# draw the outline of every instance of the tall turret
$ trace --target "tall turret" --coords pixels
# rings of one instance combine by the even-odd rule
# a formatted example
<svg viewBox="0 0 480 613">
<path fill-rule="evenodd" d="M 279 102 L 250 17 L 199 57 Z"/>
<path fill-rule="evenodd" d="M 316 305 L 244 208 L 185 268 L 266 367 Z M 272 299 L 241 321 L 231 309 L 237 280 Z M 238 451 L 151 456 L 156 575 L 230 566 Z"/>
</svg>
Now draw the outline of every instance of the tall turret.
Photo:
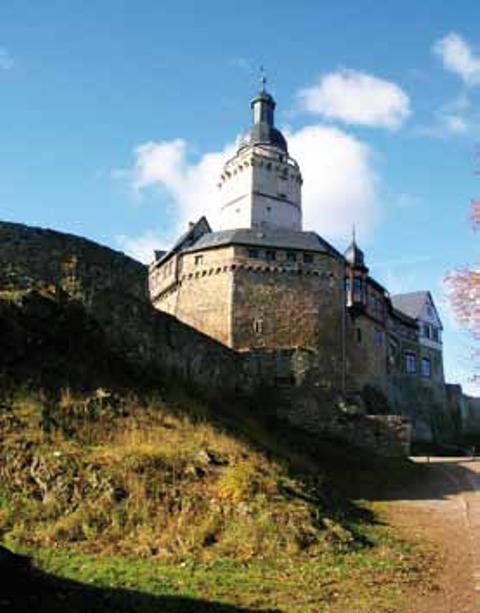
<svg viewBox="0 0 480 613">
<path fill-rule="evenodd" d="M 344 256 L 347 263 L 347 269 L 345 282 L 346 286 L 346 299 L 348 307 L 363 308 L 366 306 L 367 297 L 366 292 L 366 280 L 368 273 L 368 269 L 365 264 L 364 252 L 359 248 L 356 242 L 355 231 L 353 227 L 352 241 L 345 252 Z"/>
<path fill-rule="evenodd" d="M 221 229 L 276 227 L 297 230 L 302 230 L 301 189 L 302 179 L 298 163 L 289 156 L 287 142 L 282 133 L 275 128 L 274 119 L 275 101 L 265 88 L 264 78 L 261 89 L 251 102 L 252 116 L 252 125 L 240 142 L 236 155 L 225 164 L 219 185 L 221 192 Z"/>
</svg>

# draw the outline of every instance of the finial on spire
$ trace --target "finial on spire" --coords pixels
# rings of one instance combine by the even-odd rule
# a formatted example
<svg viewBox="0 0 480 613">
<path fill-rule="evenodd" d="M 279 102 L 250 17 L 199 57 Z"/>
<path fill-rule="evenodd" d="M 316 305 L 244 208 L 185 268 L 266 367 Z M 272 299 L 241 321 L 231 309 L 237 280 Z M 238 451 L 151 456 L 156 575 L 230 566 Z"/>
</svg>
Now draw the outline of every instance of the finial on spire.
<svg viewBox="0 0 480 613">
<path fill-rule="evenodd" d="M 265 75 L 265 70 L 263 65 L 260 65 L 260 75 L 261 91 L 264 93 L 267 80 L 266 73 Z"/>
<path fill-rule="evenodd" d="M 356 241 L 356 230 L 355 223 L 353 223 L 352 228 L 352 241 L 355 245 Z"/>
</svg>

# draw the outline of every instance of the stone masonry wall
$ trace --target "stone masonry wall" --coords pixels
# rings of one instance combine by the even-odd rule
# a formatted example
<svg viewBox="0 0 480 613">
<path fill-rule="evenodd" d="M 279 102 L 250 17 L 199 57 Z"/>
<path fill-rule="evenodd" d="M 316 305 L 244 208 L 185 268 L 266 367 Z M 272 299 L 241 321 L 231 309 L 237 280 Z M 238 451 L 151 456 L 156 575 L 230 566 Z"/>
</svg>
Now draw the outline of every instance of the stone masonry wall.
<svg viewBox="0 0 480 613">
<path fill-rule="evenodd" d="M 0 223 L 0 293 L 36 290 L 53 294 L 59 292 L 83 303 L 87 312 L 101 325 L 113 350 L 132 363 L 159 376 L 159 385 L 165 376 L 175 374 L 208 393 L 234 392 L 252 393 L 259 383 L 274 385 L 287 380 L 294 383 L 295 392 L 302 401 L 296 404 L 295 397 L 285 418 L 314 432 L 325 432 L 323 424 L 332 409 L 337 386 L 332 384 L 319 385 L 324 354 L 307 349 L 250 354 L 236 352 L 165 313 L 160 312 L 152 306 L 147 295 L 147 268 L 122 254 L 75 236 L 8 223 Z M 398 451 L 398 437 L 393 429 L 390 434 L 393 438 L 388 444 L 386 435 L 372 436 L 369 427 L 337 422 L 334 433 L 360 444 L 362 437 L 365 443 L 388 455 L 396 455 Z M 335 332 L 318 327 L 315 331 L 326 352 L 339 331 L 332 309 L 331 326 Z M 329 367 L 337 368 L 333 361 Z"/>
<path fill-rule="evenodd" d="M 0 292 L 37 290 L 50 293 L 60 291 L 83 303 L 87 311 L 102 325 L 114 350 L 139 367 L 178 374 L 205 389 L 213 388 L 234 390 L 242 386 L 247 387 L 238 356 L 223 345 L 183 324 L 174 318 L 153 308 L 147 294 L 147 267 L 123 254 L 76 236 L 0 221 Z"/>
<path fill-rule="evenodd" d="M 347 352 L 347 390 L 352 393 L 360 393 L 365 385 L 374 385 L 385 393 L 387 386 L 387 341 L 384 326 L 365 315 L 361 314 L 353 319 L 349 314 L 346 318 Z"/>
<path fill-rule="evenodd" d="M 145 302 L 147 298 L 147 288 L 146 269 L 142 264 L 118 252 L 83 238 L 67 234 L 39 228 L 32 228 L 21 224 L 0 222 L 0 288 L 4 290 L 18 290 L 60 288 L 73 297 L 87 304 L 96 292 L 109 290 Z"/>
</svg>

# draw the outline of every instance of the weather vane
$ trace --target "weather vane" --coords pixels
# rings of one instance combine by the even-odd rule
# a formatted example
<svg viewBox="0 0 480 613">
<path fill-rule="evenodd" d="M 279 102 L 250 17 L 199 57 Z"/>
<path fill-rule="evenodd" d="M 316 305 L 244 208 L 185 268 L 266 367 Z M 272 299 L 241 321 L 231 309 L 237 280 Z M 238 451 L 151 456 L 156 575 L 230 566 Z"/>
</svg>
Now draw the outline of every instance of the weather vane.
<svg viewBox="0 0 480 613">
<path fill-rule="evenodd" d="M 260 78 L 260 82 L 262 87 L 262 91 L 265 91 L 265 87 L 267 80 L 265 73 L 264 66 L 262 65 L 260 65 L 260 73 L 261 77 Z"/>
</svg>

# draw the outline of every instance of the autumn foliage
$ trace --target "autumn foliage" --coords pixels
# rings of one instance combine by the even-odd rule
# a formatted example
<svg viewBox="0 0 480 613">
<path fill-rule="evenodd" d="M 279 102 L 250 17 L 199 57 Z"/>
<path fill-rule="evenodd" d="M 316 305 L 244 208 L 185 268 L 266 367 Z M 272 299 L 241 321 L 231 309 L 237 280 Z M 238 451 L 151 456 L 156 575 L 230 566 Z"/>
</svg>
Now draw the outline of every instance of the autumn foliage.
<svg viewBox="0 0 480 613">
<path fill-rule="evenodd" d="M 480 260 L 471 266 L 458 269 L 451 272 L 446 276 L 446 282 L 450 303 L 457 319 L 461 325 L 471 333 L 474 343 L 472 358 L 473 380 L 480 384 Z M 470 219 L 473 230 L 480 231 L 480 199 L 476 199 L 471 203 Z"/>
</svg>

